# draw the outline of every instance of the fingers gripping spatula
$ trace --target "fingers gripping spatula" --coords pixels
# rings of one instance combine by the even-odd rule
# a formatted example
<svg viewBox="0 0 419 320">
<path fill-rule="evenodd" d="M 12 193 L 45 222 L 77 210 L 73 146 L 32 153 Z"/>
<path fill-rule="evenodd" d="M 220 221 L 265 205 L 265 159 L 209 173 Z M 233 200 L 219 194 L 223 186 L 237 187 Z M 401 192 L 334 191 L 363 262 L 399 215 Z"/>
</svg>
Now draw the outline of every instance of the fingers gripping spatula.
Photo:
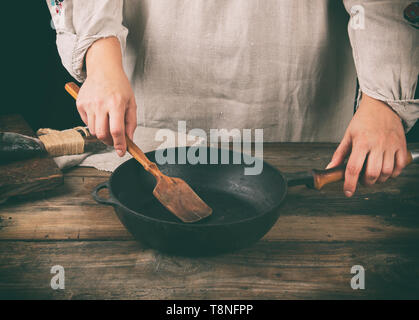
<svg viewBox="0 0 419 320">
<path fill-rule="evenodd" d="M 164 175 L 158 168 L 156 164 L 150 161 L 138 146 L 126 135 L 127 151 L 143 166 L 145 170 L 152 174 L 156 179 L 157 183 L 153 191 L 153 194 L 160 203 L 172 213 L 184 222 L 189 223 L 196 222 L 212 214 L 212 210 L 192 189 L 185 181 L 179 178 L 175 178 Z M 77 99 L 79 88 L 75 83 L 71 82 L 65 85 L 66 91 L 76 99 Z"/>
</svg>

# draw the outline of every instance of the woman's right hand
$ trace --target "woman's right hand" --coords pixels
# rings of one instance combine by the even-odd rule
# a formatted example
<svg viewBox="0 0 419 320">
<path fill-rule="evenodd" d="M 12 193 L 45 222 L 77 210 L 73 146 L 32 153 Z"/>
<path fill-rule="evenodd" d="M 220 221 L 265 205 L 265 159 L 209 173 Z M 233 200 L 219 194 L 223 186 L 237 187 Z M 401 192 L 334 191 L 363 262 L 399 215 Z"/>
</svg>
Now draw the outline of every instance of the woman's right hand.
<svg viewBox="0 0 419 320">
<path fill-rule="evenodd" d="M 87 77 L 80 90 L 77 101 L 77 108 L 84 123 L 88 126 L 90 133 L 109 145 L 113 145 L 118 155 L 123 156 L 126 151 L 125 133 L 132 139 L 137 124 L 136 113 L 136 106 L 135 97 L 129 81 L 123 69 L 119 42 L 115 37 L 98 40 L 89 48 L 86 57 L 86 65 Z"/>
</svg>

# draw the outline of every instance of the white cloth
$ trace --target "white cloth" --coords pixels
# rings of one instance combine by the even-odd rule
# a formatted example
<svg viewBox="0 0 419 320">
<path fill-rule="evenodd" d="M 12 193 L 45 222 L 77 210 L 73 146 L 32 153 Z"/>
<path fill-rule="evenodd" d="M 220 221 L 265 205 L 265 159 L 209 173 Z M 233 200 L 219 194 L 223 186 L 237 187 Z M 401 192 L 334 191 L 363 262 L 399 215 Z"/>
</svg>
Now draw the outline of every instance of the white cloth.
<svg viewBox="0 0 419 320">
<path fill-rule="evenodd" d="M 419 101 L 414 99 L 419 68 L 418 57 L 418 31 L 403 20 L 403 10 L 411 0 L 346 0 L 342 2 L 334 0 L 228 0 L 152 0 L 106 1 L 64 0 L 60 13 L 47 0 L 57 31 L 57 44 L 64 66 L 79 82 L 85 79 L 83 61 L 86 50 L 96 39 L 115 35 L 120 41 L 124 56 L 124 67 L 131 81 L 137 99 L 139 123 L 144 126 L 176 129 L 178 120 L 186 120 L 188 128 L 201 128 L 207 131 L 212 128 L 264 128 L 264 141 L 340 141 L 352 116 L 356 77 L 352 53 L 354 57 L 361 90 L 372 96 L 385 101 L 400 115 L 407 130 L 412 127 L 419 115 Z M 365 14 L 365 29 L 348 28 L 348 12 L 354 16 L 358 13 L 351 9 L 361 4 Z M 348 39 L 348 29 L 352 47 Z"/>
</svg>

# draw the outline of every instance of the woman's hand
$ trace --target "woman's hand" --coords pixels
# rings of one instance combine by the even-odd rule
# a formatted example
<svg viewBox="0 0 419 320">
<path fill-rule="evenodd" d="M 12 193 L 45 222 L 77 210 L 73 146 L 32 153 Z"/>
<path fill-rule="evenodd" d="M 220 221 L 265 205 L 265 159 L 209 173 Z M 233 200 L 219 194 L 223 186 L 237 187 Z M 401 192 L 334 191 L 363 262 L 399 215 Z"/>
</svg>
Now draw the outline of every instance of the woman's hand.
<svg viewBox="0 0 419 320">
<path fill-rule="evenodd" d="M 125 132 L 132 139 L 137 124 L 136 115 L 136 104 L 134 94 L 122 66 L 121 52 L 119 42 L 116 38 L 106 38 L 96 41 L 89 49 L 86 56 L 86 61 L 87 77 L 80 90 L 77 101 L 77 108 L 84 123 L 89 127 L 89 131 L 99 139 L 109 145 L 113 145 L 119 156 L 123 156 L 126 151 Z"/>
<path fill-rule="evenodd" d="M 336 167 L 343 163 L 346 157 L 350 154 L 346 167 L 344 187 L 344 192 L 347 197 L 351 197 L 356 189 L 357 182 L 362 171 L 362 182 L 367 185 L 371 185 L 377 182 L 385 182 L 388 178 L 398 176 L 406 165 L 408 160 L 406 141 L 403 127 L 399 116 L 385 103 L 363 94 L 359 107 L 350 123 L 340 144 L 336 150 L 327 168 Z"/>
</svg>

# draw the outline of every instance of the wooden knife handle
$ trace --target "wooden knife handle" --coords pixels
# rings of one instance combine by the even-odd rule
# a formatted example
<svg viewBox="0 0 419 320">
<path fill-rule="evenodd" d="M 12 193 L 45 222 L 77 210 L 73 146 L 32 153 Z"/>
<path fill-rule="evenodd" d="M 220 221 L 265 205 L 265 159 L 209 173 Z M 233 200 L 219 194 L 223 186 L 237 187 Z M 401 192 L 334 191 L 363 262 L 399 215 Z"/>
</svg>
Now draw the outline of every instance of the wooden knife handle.
<svg viewBox="0 0 419 320">
<path fill-rule="evenodd" d="M 325 185 L 334 182 L 336 182 L 344 180 L 345 176 L 346 164 L 345 165 L 339 166 L 334 168 L 322 170 L 313 169 L 312 171 L 314 188 L 318 189 L 319 190 Z M 412 154 L 409 150 L 408 153 L 408 157 L 406 166 L 412 162 Z"/>
<path fill-rule="evenodd" d="M 152 174 L 157 178 L 163 176 L 163 174 L 158 168 L 156 164 L 149 160 L 140 148 L 129 138 L 126 133 L 125 136 L 127 146 L 127 150 L 146 170 Z M 73 98 L 77 100 L 78 94 L 80 89 L 77 84 L 73 82 L 65 83 L 65 89 Z"/>
</svg>

